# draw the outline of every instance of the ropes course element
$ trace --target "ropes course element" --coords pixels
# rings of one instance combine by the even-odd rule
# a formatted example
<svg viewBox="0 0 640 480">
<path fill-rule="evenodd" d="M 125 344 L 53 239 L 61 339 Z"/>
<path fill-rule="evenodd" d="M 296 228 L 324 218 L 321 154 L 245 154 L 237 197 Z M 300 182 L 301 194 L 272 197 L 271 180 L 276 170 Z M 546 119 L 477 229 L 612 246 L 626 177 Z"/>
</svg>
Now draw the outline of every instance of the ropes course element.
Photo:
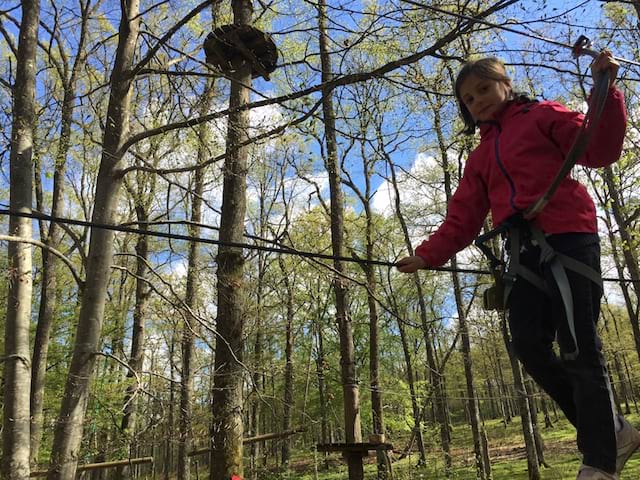
<svg viewBox="0 0 640 480">
<path fill-rule="evenodd" d="M 203 46 L 205 51 L 207 63 L 211 64 L 227 74 L 234 70 L 238 60 L 248 61 L 252 66 L 252 78 L 262 76 L 265 80 L 269 80 L 269 75 L 275 70 L 278 57 L 277 47 L 269 35 L 250 25 L 229 24 L 218 27 L 207 36 Z"/>
<path fill-rule="evenodd" d="M 220 245 L 235 248 L 289 255 L 312 259 L 335 260 L 363 265 L 374 265 L 392 268 L 396 266 L 396 262 L 372 259 L 372 260 L 365 259 L 354 256 L 350 257 L 319 253 L 300 250 L 280 245 L 276 247 L 239 242 L 230 242 L 216 239 L 192 236 L 117 225 L 106 224 L 89 221 L 53 216 L 34 211 L 30 212 L 17 212 L 6 209 L 0 209 L 0 215 L 11 216 L 78 226 L 108 230 L 126 233 L 178 240 L 188 241 L 213 245 Z M 491 275 L 490 270 L 444 267 L 430 267 L 423 270 L 480 275 Z M 640 283 L 640 279 L 616 278 L 603 278 L 603 281 L 611 282 Z"/>
<path fill-rule="evenodd" d="M 88 221 L 52 216 L 37 212 L 17 212 L 6 209 L 0 209 L 0 215 L 21 217 L 58 223 L 142 235 L 208 244 L 251 250 L 282 254 L 287 254 L 307 258 L 315 259 L 336 260 L 366 265 L 375 265 L 389 267 L 394 267 L 397 263 L 383 260 L 369 260 L 356 257 L 336 256 L 335 255 L 304 251 L 280 245 L 275 247 L 239 242 L 232 242 L 215 239 L 172 233 L 155 231 L 146 229 L 100 223 Z M 445 267 L 431 268 L 431 270 L 474 274 L 490 274 L 488 270 L 474 269 L 454 269 Z"/>
</svg>

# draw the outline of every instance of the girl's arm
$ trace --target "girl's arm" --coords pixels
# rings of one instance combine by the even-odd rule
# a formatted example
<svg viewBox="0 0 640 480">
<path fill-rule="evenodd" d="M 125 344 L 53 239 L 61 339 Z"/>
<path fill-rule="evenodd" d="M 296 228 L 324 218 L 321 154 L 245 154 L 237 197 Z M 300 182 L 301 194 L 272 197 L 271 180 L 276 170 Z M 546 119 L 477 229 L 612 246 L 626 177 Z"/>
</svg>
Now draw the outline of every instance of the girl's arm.
<svg viewBox="0 0 640 480">
<path fill-rule="evenodd" d="M 441 266 L 459 251 L 469 245 L 477 236 L 489 211 L 489 203 L 486 186 L 479 174 L 471 166 L 473 162 L 471 156 L 466 164 L 464 174 L 456 191 L 449 201 L 445 220 L 440 227 L 416 248 L 415 255 L 401 259 L 397 264 L 399 271 L 406 273 L 411 273 L 421 268 Z"/>
<path fill-rule="evenodd" d="M 594 78 L 602 72 L 608 70 L 610 74 L 610 83 L 604 108 L 600 119 L 591 137 L 585 155 L 576 163 L 589 167 L 602 167 L 610 165 L 619 159 L 621 153 L 626 130 L 627 114 L 622 93 L 614 86 L 619 64 L 612 58 L 611 53 L 605 50 L 592 62 L 592 71 Z M 552 109 L 550 133 L 554 141 L 566 155 L 571 147 L 584 118 L 582 114 L 570 111 L 557 103 Z"/>
</svg>

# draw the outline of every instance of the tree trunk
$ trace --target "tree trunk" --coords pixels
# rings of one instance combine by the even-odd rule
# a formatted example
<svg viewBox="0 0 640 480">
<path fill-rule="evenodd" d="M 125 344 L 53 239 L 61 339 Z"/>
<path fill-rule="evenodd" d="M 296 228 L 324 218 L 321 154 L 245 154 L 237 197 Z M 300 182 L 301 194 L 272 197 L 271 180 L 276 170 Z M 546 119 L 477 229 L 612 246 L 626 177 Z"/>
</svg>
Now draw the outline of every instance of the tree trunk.
<svg viewBox="0 0 640 480">
<path fill-rule="evenodd" d="M 544 454 L 545 446 L 540 432 L 538 420 L 538 410 L 535 399 L 537 387 L 531 378 L 525 375 L 524 383 L 531 414 L 531 420 L 535 443 L 537 456 L 539 465 L 548 466 L 546 462 Z"/>
<path fill-rule="evenodd" d="M 28 480 L 30 473 L 30 395 L 31 367 L 29 336 L 33 280 L 32 275 L 32 249 L 30 244 L 11 241 L 8 245 L 8 279 L 7 308 L 5 324 L 3 371 L 4 393 L 3 401 L 2 458 L 1 472 L 3 478 L 10 480 Z M 32 164 L 35 117 L 35 98 L 36 54 L 40 5 L 38 0 L 22 1 L 22 21 L 20 26 L 16 76 L 13 91 L 13 111 L 10 159 L 10 210 L 22 213 L 31 213 L 33 192 L 32 188 L 33 170 Z M 12 215 L 9 220 L 9 235 L 32 240 L 32 220 Z"/>
<path fill-rule="evenodd" d="M 504 314 L 501 319 L 502 330 L 505 343 L 511 363 L 513 373 L 514 383 L 517 394 L 517 399 L 520 411 L 524 439 L 526 452 L 529 480 L 540 480 L 541 476 L 533 427 L 531 417 L 531 413 L 523 378 L 523 372 L 520 364 L 512 350 L 510 337 Z"/>
<path fill-rule="evenodd" d="M 505 380 L 501 359 L 498 353 L 497 343 L 493 342 L 494 353 L 496 361 L 497 376 L 500 395 L 500 401 L 503 418 L 503 422 L 506 427 L 511 422 L 513 413 L 509 399 L 509 392 Z"/>
<path fill-rule="evenodd" d="M 86 278 L 91 279 L 83 293 L 72 358 L 60 412 L 55 429 L 49 480 L 68 479 L 74 477 L 77 464 L 90 385 L 100 338 L 113 250 L 113 231 L 92 228 L 88 257 Z M 132 66 L 138 34 L 139 22 L 139 0 L 122 1 L 122 13 L 117 50 L 110 82 L 111 86 L 102 156 L 97 181 L 92 222 L 112 225 L 118 201 L 122 178 L 117 170 L 123 154 L 120 150 L 128 133 L 129 125 L 129 113 L 132 79 L 129 74 Z"/>
<path fill-rule="evenodd" d="M 415 273 L 414 280 L 418 298 L 419 311 L 425 346 L 427 365 L 432 388 L 433 408 L 434 417 L 439 426 L 441 446 L 444 458 L 445 468 L 445 475 L 449 477 L 452 464 L 450 452 L 450 442 L 449 429 L 446 417 L 446 404 L 442 373 L 439 368 L 436 361 L 428 318 L 427 308 L 419 275 Z M 406 248 L 409 254 L 413 254 L 413 249 L 409 232 L 401 210 L 400 201 L 401 197 L 396 178 L 395 169 L 393 162 L 386 152 L 382 152 L 386 159 L 390 170 L 394 192 L 395 212 L 402 229 Z M 379 143 L 384 144 L 380 138 Z"/>
<path fill-rule="evenodd" d="M 263 307 L 262 303 L 263 299 L 263 286 L 265 267 L 264 256 L 263 252 L 258 252 L 258 274 L 256 290 L 256 335 L 254 345 L 254 370 L 252 377 L 251 407 L 250 422 L 250 432 L 251 436 L 256 436 L 260 433 L 261 410 L 262 401 L 260 397 L 260 393 L 261 387 L 264 388 L 263 357 L 263 341 L 262 323 Z M 258 460 L 261 450 L 261 442 L 255 442 L 250 445 L 250 463 L 253 479 L 258 480 Z"/>
<path fill-rule="evenodd" d="M 632 400 L 634 404 L 634 407 L 636 414 L 640 413 L 640 410 L 637 403 L 637 395 L 635 389 L 635 382 L 631 381 L 629 385 L 630 393 Z M 626 375 L 626 378 L 630 379 L 635 378 L 631 375 L 626 355 L 622 354 L 622 358 Z"/>
<path fill-rule="evenodd" d="M 376 158 L 371 159 L 365 143 L 360 142 L 360 156 L 362 161 L 364 176 L 364 192 L 349 180 L 349 185 L 356 193 L 363 205 L 366 220 L 365 229 L 365 250 L 367 263 L 361 265 L 364 271 L 366 280 L 367 302 L 369 318 L 369 364 L 372 418 L 372 430 L 375 435 L 384 436 L 385 432 L 383 412 L 382 394 L 380 386 L 379 359 L 379 316 L 376 295 L 377 288 L 376 273 L 371 262 L 375 261 L 374 242 L 374 218 L 372 210 L 371 199 L 373 198 L 372 183 Z M 387 466 L 389 462 L 386 450 L 376 450 L 378 480 L 385 480 L 388 476 Z M 359 112 L 361 138 L 366 138 L 370 120 L 368 115 L 364 112 Z"/>
<path fill-rule="evenodd" d="M 57 267 L 59 260 L 45 248 L 42 252 L 42 275 L 39 310 L 33 350 L 31 389 L 31 430 L 30 434 L 31 450 L 31 464 L 36 465 L 42 434 L 44 417 L 43 412 L 45 381 L 49 341 L 57 302 Z M 60 217 L 64 210 L 64 195 L 66 164 L 66 158 L 70 147 L 72 122 L 75 106 L 76 94 L 75 90 L 78 71 L 83 66 L 87 24 L 89 17 L 87 5 L 81 3 L 81 16 L 79 41 L 73 65 L 67 79 L 64 74 L 69 70 L 66 63 L 59 70 L 60 79 L 64 90 L 60 116 L 61 125 L 60 134 L 54 161 L 54 166 L 51 216 Z M 62 230 L 56 222 L 51 222 L 47 232 L 41 224 L 42 240 L 46 245 L 58 249 L 62 237 Z M 36 188 L 42 191 L 41 181 L 42 173 L 39 169 L 36 173 Z M 38 201 L 38 211 L 45 211 L 44 201 Z M 58 61 L 65 61 L 64 56 Z"/>
<path fill-rule="evenodd" d="M 483 431 L 482 424 L 474 381 L 471 354 L 471 346 L 465 312 L 462 303 L 462 291 L 458 275 L 455 271 L 452 275 L 454 294 L 457 306 L 459 330 L 461 337 L 461 347 L 462 351 L 466 386 L 467 404 L 469 413 L 476 464 L 476 475 L 478 479 L 487 480 L 491 478 L 491 465 L 485 463 L 485 459 L 488 458 L 488 452 L 484 451 L 484 442 L 482 441 Z M 455 256 L 451 261 L 451 268 L 457 270 L 457 260 Z M 445 178 L 449 175 L 445 173 Z"/>
<path fill-rule="evenodd" d="M 463 358 L 468 406 L 476 464 L 476 475 L 479 480 L 487 480 L 491 478 L 491 466 L 484 463 L 489 454 L 483 450 L 484 444 L 482 440 L 481 423 L 478 401 L 474 383 L 471 353 L 471 346 L 462 295 L 462 290 L 459 277 L 455 270 L 457 270 L 457 259 L 455 255 L 451 260 L 451 266 L 454 271 L 452 275 L 452 281 L 458 316 L 458 326 L 461 338 L 461 347 Z M 439 108 L 434 108 L 434 128 L 436 133 L 441 154 L 446 199 L 449 201 L 453 195 L 449 165 L 449 153 L 442 136 Z"/>
<path fill-rule="evenodd" d="M 336 274 L 334 281 L 334 291 L 336 306 L 336 320 L 339 328 L 341 363 L 341 376 L 343 392 L 345 439 L 346 443 L 358 443 L 362 441 L 361 433 L 359 392 L 352 327 L 347 298 L 348 291 L 345 279 L 342 277 L 344 266 L 342 261 L 335 259 L 333 263 Z M 323 117 L 326 145 L 326 164 L 328 172 L 331 203 L 331 228 L 332 254 L 338 257 L 343 256 L 344 246 L 344 226 L 343 215 L 344 203 L 340 177 L 341 173 L 339 165 L 334 110 L 331 91 L 325 86 L 323 90 Z M 333 79 L 330 55 L 328 47 L 326 4 L 325 0 L 319 0 L 318 7 L 319 41 L 323 84 L 325 85 Z M 364 477 L 362 457 L 348 454 L 347 458 L 350 480 L 360 480 Z"/>
<path fill-rule="evenodd" d="M 383 411 L 382 395 L 380 387 L 379 370 L 379 354 L 378 323 L 379 317 L 377 309 L 377 302 L 373 295 L 376 290 L 376 282 L 374 270 L 369 263 L 365 269 L 367 281 L 367 298 L 369 313 L 369 354 L 370 376 L 371 400 L 373 427 L 373 434 L 384 435 L 385 433 Z M 389 477 L 387 467 L 388 462 L 386 450 L 376 450 L 377 464 L 378 480 L 383 480 Z M 367 260 L 373 260 L 373 246 L 371 221 L 368 203 L 365 207 L 367 211 Z M 368 194 L 366 198 L 371 198 Z"/>
<path fill-rule="evenodd" d="M 178 446 L 178 470 L 177 474 L 179 480 L 189 480 L 191 477 L 189 453 L 192 449 L 191 438 L 193 379 L 194 333 L 197 329 L 197 323 L 191 312 L 197 312 L 199 292 L 200 249 L 198 242 L 190 242 L 189 247 L 188 266 L 185 293 L 185 305 L 189 311 L 185 312 L 185 324 L 183 325 L 181 346 L 182 356 L 182 363 L 180 399 Z M 201 230 L 202 212 L 205 170 L 202 166 L 194 171 L 194 185 L 191 197 L 191 223 L 188 230 L 190 236 L 196 238 L 200 236 Z M 211 141 L 207 124 L 203 124 L 198 127 L 198 165 L 203 165 L 208 159 L 209 145 Z M 200 103 L 200 115 L 203 116 L 209 113 L 215 94 L 215 84 L 213 80 L 209 80 L 205 84 Z M 215 2 L 212 8 L 215 17 L 219 3 Z"/>
<path fill-rule="evenodd" d="M 169 400 L 167 420 L 167 426 L 165 436 L 165 456 L 163 476 L 165 480 L 172 478 L 174 470 L 174 458 L 173 441 L 175 433 L 175 408 L 176 386 L 175 373 L 177 369 L 175 365 L 176 343 L 176 335 L 173 331 L 171 334 L 169 349 L 170 376 L 169 393 Z"/>
<path fill-rule="evenodd" d="M 623 208 L 613 172 L 612 167 L 607 167 L 603 169 L 603 176 L 608 189 L 611 200 L 610 207 L 617 225 L 621 242 L 621 248 L 625 262 L 625 266 L 632 280 L 632 285 L 635 293 L 636 299 L 640 299 L 640 269 L 636 252 L 636 243 L 630 230 L 623 213 Z M 637 355 L 640 359 L 640 322 L 637 315 L 630 316 Z"/>
<path fill-rule="evenodd" d="M 294 315 L 293 290 L 281 255 L 279 261 L 285 287 L 286 301 L 286 312 L 285 316 L 286 320 L 285 335 L 286 335 L 285 348 L 285 369 L 282 424 L 282 431 L 289 431 L 291 428 L 292 409 L 294 401 L 293 388 L 293 319 Z M 291 454 L 290 437 L 286 437 L 282 440 L 281 451 L 281 463 L 282 467 L 287 468 L 289 463 Z"/>
<path fill-rule="evenodd" d="M 414 421 L 412 436 L 414 436 L 417 442 L 419 455 L 418 466 L 422 466 L 426 465 L 426 454 L 421 425 L 422 419 L 421 407 L 418 403 L 415 387 L 414 373 L 412 363 L 411 354 L 404 325 L 399 317 L 397 323 L 400 335 L 407 372 L 407 380 L 411 397 L 413 417 Z"/>
<path fill-rule="evenodd" d="M 319 304 L 314 325 L 314 333 L 316 337 L 316 343 L 317 347 L 316 356 L 316 367 L 318 390 L 320 416 L 321 436 L 320 443 L 325 444 L 330 442 L 330 438 L 327 399 L 327 391 L 325 381 L 325 374 L 324 374 L 326 362 L 325 358 L 323 340 L 323 329 L 322 322 L 324 314 Z M 327 452 L 324 454 L 325 464 L 325 468 L 329 468 Z M 317 301 L 320 302 L 319 296 Z"/>
<path fill-rule="evenodd" d="M 132 335 L 129 362 L 130 368 L 127 372 L 127 379 L 129 383 L 125 395 L 121 430 L 125 436 L 128 445 L 129 455 L 132 459 L 136 456 L 134 450 L 138 442 L 135 437 L 137 408 L 138 403 L 137 399 L 140 386 L 138 383 L 139 375 L 143 368 L 144 358 L 145 323 L 147 316 L 147 309 L 150 293 L 147 279 L 149 272 L 148 262 L 149 252 L 149 238 L 145 235 L 139 235 L 135 248 L 136 254 L 136 281 L 135 304 L 132 322 Z M 138 222 L 141 228 L 146 228 L 148 217 L 147 207 L 139 194 L 135 201 Z M 127 466 L 118 469 L 118 477 L 123 478 L 127 476 Z"/>
<path fill-rule="evenodd" d="M 211 480 L 226 480 L 235 474 L 243 477 L 243 399 L 242 395 L 243 375 L 243 347 L 244 315 L 243 306 L 245 297 L 244 272 L 244 260 L 241 249 L 220 245 L 216 261 L 218 265 L 217 278 L 218 307 L 214 389 L 212 397 L 212 447 L 210 471 Z M 222 242 L 243 242 L 246 201 L 246 184 L 248 148 L 238 146 L 248 140 L 249 111 L 236 109 L 248 103 L 252 80 L 252 64 L 242 59 L 236 59 L 234 63 L 234 70 L 231 75 L 230 109 L 236 110 L 229 114 L 226 146 L 227 156 L 225 162 L 219 238 Z M 234 24 L 245 25 L 251 24 L 253 8 L 251 0 L 232 0 Z"/>
</svg>

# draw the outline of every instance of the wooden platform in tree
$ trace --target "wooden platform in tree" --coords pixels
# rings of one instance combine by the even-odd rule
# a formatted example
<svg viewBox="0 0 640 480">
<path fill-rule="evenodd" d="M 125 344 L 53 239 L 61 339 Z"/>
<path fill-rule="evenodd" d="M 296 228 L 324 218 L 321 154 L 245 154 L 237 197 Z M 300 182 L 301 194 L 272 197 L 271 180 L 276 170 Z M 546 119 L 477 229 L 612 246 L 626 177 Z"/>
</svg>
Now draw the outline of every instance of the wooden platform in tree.
<svg viewBox="0 0 640 480">
<path fill-rule="evenodd" d="M 207 62 L 215 66 L 222 71 L 228 73 L 233 71 L 235 62 L 239 59 L 249 62 L 252 67 L 252 74 L 253 78 L 260 76 L 268 80 L 270 74 L 275 70 L 278 57 L 277 47 L 269 35 L 250 25 L 229 24 L 221 26 L 212 31 L 205 40 L 204 47 Z"/>
</svg>

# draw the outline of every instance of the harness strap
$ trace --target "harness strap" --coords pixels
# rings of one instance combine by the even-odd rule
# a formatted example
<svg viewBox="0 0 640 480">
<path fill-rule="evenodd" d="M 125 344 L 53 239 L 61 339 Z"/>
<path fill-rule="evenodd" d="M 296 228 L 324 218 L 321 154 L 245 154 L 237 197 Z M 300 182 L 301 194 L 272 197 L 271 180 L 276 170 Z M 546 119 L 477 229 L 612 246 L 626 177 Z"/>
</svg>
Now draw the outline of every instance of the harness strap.
<svg viewBox="0 0 640 480">
<path fill-rule="evenodd" d="M 520 276 L 548 295 L 551 295 L 543 278 L 538 275 L 528 268 L 521 264 L 519 260 L 521 248 L 521 225 L 515 225 L 511 224 L 508 232 L 510 247 L 509 261 L 506 269 L 503 275 L 504 288 L 503 299 L 503 305 L 506 305 L 512 289 L 515 283 L 517 276 Z"/>
<path fill-rule="evenodd" d="M 506 305 L 510 293 L 517 276 L 520 276 L 548 295 L 551 295 L 549 287 L 542 277 L 519 263 L 522 229 L 527 228 L 531 235 L 531 239 L 540 247 L 540 265 L 548 266 L 560 294 L 563 304 L 568 328 L 572 337 L 575 349 L 571 352 L 563 352 L 563 357 L 568 360 L 575 360 L 579 353 L 577 338 L 575 330 L 574 307 L 570 284 L 565 269 L 568 269 L 592 281 L 602 288 L 602 279 L 599 273 L 590 267 L 564 254 L 558 252 L 548 243 L 544 234 L 539 228 L 529 222 L 518 222 L 512 224 L 508 231 L 511 244 L 509 264 L 506 273 L 508 275 L 505 279 L 504 305 Z"/>
<path fill-rule="evenodd" d="M 577 338 L 575 331 L 574 308 L 570 284 L 565 270 L 560 262 L 556 252 L 549 244 L 541 230 L 533 225 L 529 224 L 531 233 L 533 238 L 538 244 L 541 250 L 540 259 L 540 265 L 548 265 L 560 294 L 564 306 L 568 328 L 572 337 L 575 348 L 573 352 L 569 352 L 563 353 L 564 358 L 570 360 L 575 360 L 579 353 Z"/>
<path fill-rule="evenodd" d="M 583 263 L 578 261 L 571 257 L 556 251 L 556 255 L 560 263 L 566 268 L 582 276 L 587 278 L 597 285 L 603 290 L 603 280 L 601 274 L 592 268 Z"/>
</svg>

